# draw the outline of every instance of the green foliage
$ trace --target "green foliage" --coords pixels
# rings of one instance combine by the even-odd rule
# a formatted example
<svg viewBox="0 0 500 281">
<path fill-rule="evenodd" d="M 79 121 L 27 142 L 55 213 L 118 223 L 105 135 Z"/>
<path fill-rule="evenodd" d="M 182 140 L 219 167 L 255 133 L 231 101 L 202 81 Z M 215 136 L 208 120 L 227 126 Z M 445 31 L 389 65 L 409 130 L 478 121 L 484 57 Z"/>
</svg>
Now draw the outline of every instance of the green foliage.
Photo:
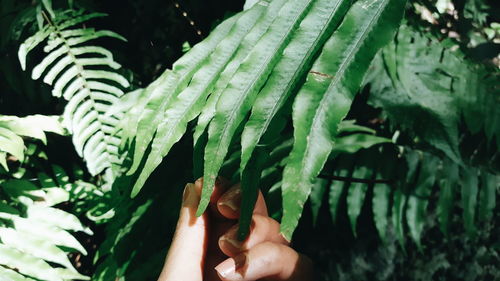
<svg viewBox="0 0 500 281">
<path fill-rule="evenodd" d="M 251 106 L 270 73 L 279 59 L 281 54 L 289 41 L 293 33 L 310 8 L 312 1 L 288 1 L 283 5 L 278 16 L 252 49 L 228 83 L 221 95 L 217 104 L 214 118 L 210 124 L 208 131 L 208 141 L 205 148 L 204 183 L 204 187 L 197 215 L 201 215 L 206 208 L 216 179 L 228 150 L 232 138 L 245 116 L 250 111 Z"/>
<path fill-rule="evenodd" d="M 456 234 L 444 243 L 439 235 L 434 235 L 433 231 L 436 231 L 437 226 L 431 223 L 425 228 L 429 229 L 424 237 L 423 244 L 433 246 L 425 247 L 425 251 L 402 251 L 394 241 L 395 237 L 390 234 L 388 244 L 376 244 L 372 236 L 367 239 L 354 241 L 348 250 L 335 251 L 332 245 L 327 251 L 323 248 L 319 250 L 318 267 L 322 269 L 317 280 L 338 281 L 387 280 L 403 280 L 408 278 L 421 281 L 430 280 L 495 280 L 500 277 L 500 273 L 496 264 L 498 260 L 498 249 L 490 243 L 489 239 L 495 240 L 498 233 L 498 227 L 493 228 L 489 227 L 481 230 L 478 239 L 471 240 L 467 234 L 456 228 Z M 315 239 L 322 239 L 323 237 L 316 235 Z M 453 220 L 461 219 L 456 215 Z"/>
<path fill-rule="evenodd" d="M 172 72 L 167 71 L 156 81 L 151 86 L 146 89 L 146 93 L 151 90 L 151 95 L 144 94 L 148 97 L 144 110 L 139 112 L 141 116 L 138 118 L 137 135 L 141 136 L 140 140 L 135 142 L 133 162 L 132 166 L 128 173 L 130 174 L 134 172 L 134 167 L 139 167 L 143 154 L 146 150 L 149 142 L 153 141 L 150 156 L 146 161 L 136 182 L 132 191 L 132 195 L 137 194 L 147 178 L 172 146 L 174 142 L 178 141 L 182 135 L 188 122 L 197 112 L 191 113 L 191 107 L 195 101 L 196 95 L 194 96 L 179 93 L 186 85 L 201 65 L 218 45 L 218 44 L 231 30 L 239 16 L 235 16 L 231 19 L 227 20 L 222 24 L 203 42 L 195 46 L 184 56 L 174 64 Z M 167 103 L 174 94 L 180 95 L 171 104 Z M 225 49 L 222 47 L 218 49 L 218 53 L 226 53 Z M 157 131 L 160 128 L 174 128 L 168 131 L 166 130 Z M 250 15 L 249 21 L 253 19 L 256 15 Z M 203 82 L 196 85 L 204 86 Z M 242 36 L 241 33 L 233 36 Z M 229 38 L 226 43 L 231 43 Z M 191 91 L 188 87 L 185 91 Z M 168 94 L 163 94 L 166 90 Z M 199 106 L 202 105 L 200 99 Z M 167 119 L 167 111 L 169 115 Z"/>
<path fill-rule="evenodd" d="M 198 142 L 208 124 L 208 139 L 206 145 L 197 142 L 196 147 L 205 146 L 204 159 L 204 187 L 198 213 L 203 212 L 207 205 L 213 183 L 222 166 L 232 140 L 242 132 L 238 129 L 245 123 L 245 116 L 252 111 L 252 116 L 242 136 L 243 154 L 241 165 L 242 179 L 246 178 L 246 166 L 258 141 L 266 131 L 280 130 L 270 121 L 291 97 L 294 91 L 301 85 L 296 83 L 305 77 L 308 70 L 307 81 L 299 92 L 294 111 L 294 124 L 296 128 L 310 129 L 312 125 L 299 123 L 312 118 L 296 110 L 307 110 L 323 122 L 332 123 L 325 111 L 332 113 L 336 123 L 340 122 L 347 112 L 352 98 L 358 89 L 364 72 L 378 49 L 388 42 L 402 16 L 404 1 L 359 2 L 351 7 L 340 26 L 329 41 L 325 42 L 339 24 L 349 5 L 348 1 L 287 1 L 273 1 L 268 5 L 262 2 L 228 20 L 214 31 L 201 45 L 212 45 L 200 52 L 197 45 L 174 65 L 173 72 L 168 71 L 164 76 L 172 77 L 172 83 L 158 83 L 149 91 L 170 92 L 160 99 L 150 98 L 145 107 L 153 109 L 141 113 L 137 133 L 141 137 L 132 148 L 133 164 L 130 174 L 146 159 L 134 186 L 132 195 L 136 194 L 154 169 L 186 130 L 187 123 L 202 113 L 195 137 Z M 289 238 L 297 223 L 303 206 L 311 187 L 311 181 L 320 171 L 333 147 L 331 140 L 337 130 L 336 126 L 328 125 L 327 131 L 310 132 L 325 139 L 324 144 L 312 146 L 322 150 L 311 154 L 304 140 L 311 137 L 308 132 L 297 131 L 293 151 L 284 178 L 284 218 L 281 230 Z M 192 64 L 182 68 L 180 63 L 207 57 L 203 64 Z M 315 95 L 316 102 L 304 103 L 308 95 Z M 152 117 L 158 119 L 164 116 L 163 122 L 155 126 L 156 121 L 150 122 Z M 311 63 L 322 47 L 322 53 L 311 68 Z M 144 154 L 152 137 L 150 156 Z M 204 110 L 201 103 L 212 93 Z M 210 39 L 220 36 L 222 40 L 217 44 Z M 342 50 L 346 55 L 334 55 L 333 51 Z M 334 110 L 326 104 L 338 105 L 340 110 Z M 141 122 L 148 125 L 145 131 L 141 131 Z M 244 193 L 252 194 L 253 185 L 248 192 L 243 185 Z M 280 55 L 282 52 L 295 54 L 289 57 Z M 364 24 L 353 26 L 352 21 L 359 21 Z M 270 110 L 262 108 L 263 103 L 271 106 Z M 323 108 L 324 112 L 314 112 L 315 108 Z M 308 44 L 308 49 L 302 50 L 302 44 Z M 250 208 L 254 203 L 243 203 Z M 316 162 L 314 170 L 308 167 Z M 320 129 L 320 125 L 314 125 L 313 129 Z M 344 78 L 347 73 L 355 75 Z M 318 105 L 322 99 L 325 106 Z M 173 101 L 162 107 L 173 97 Z M 342 38 L 356 38 L 347 41 Z M 289 188 L 293 181 L 294 189 Z"/>
<path fill-rule="evenodd" d="M 41 173 L 37 181 L 41 183 L 39 187 L 35 182 L 25 179 L 10 179 L 0 181 L 1 191 L 2 196 L 0 202 L 0 269 L 3 273 L 2 276 L 9 276 L 10 280 L 89 280 L 89 277 L 81 275 L 74 267 L 68 258 L 67 254 L 77 252 L 86 256 L 87 252 L 74 236 L 69 233 L 81 231 L 92 234 L 91 230 L 84 227 L 76 216 L 68 212 L 55 208 L 54 205 L 69 201 L 70 193 L 57 184 L 50 178 Z"/>
<path fill-rule="evenodd" d="M 313 222 L 318 220 L 318 216 L 323 200 L 323 194 L 328 194 L 332 222 L 337 225 L 339 215 L 347 215 L 353 234 L 357 234 L 357 222 L 365 206 L 370 206 L 373 222 L 381 240 L 386 242 L 390 240 L 388 231 L 392 228 L 398 240 L 404 245 L 405 236 L 409 235 L 420 248 L 425 225 L 429 222 L 429 204 L 434 196 L 438 196 L 436 211 L 440 229 L 445 235 L 449 235 L 450 221 L 454 213 L 454 198 L 462 198 L 461 208 L 463 215 L 464 227 L 472 237 L 477 233 L 477 220 L 482 224 L 489 221 L 478 215 L 477 211 L 486 208 L 487 217 L 491 217 L 491 210 L 495 208 L 495 192 L 500 186 L 500 177 L 473 169 L 459 171 L 458 167 L 448 159 L 443 160 L 431 154 L 415 150 L 404 151 L 402 158 L 398 157 L 395 147 L 390 145 L 361 150 L 354 154 L 342 153 L 331 164 L 335 171 L 321 176 L 331 180 L 317 179 L 310 199 L 313 210 Z M 346 214 L 339 214 L 338 209 L 345 200 Z M 490 194 L 491 198 L 484 195 Z"/>
<path fill-rule="evenodd" d="M 17 161 L 24 162 L 24 152 L 25 146 L 22 137 L 28 137 L 42 141 L 45 145 L 46 141 L 46 137 L 45 132 L 50 132 L 58 134 L 64 134 L 65 132 L 57 116 L 34 115 L 21 118 L 14 116 L 10 116 L 0 115 L 0 163 L 5 170 L 9 171 L 7 163 L 7 158 L 8 154 L 12 155 Z"/>
<path fill-rule="evenodd" d="M 103 234 L 106 239 L 99 246 L 93 260 L 96 267 L 92 280 L 105 281 L 120 278 L 127 280 L 153 280 L 157 279 L 165 259 L 167 249 L 173 235 L 180 207 L 183 188 L 191 176 L 191 167 L 186 165 L 188 163 L 181 161 L 173 161 L 184 155 L 186 149 L 191 149 L 190 143 L 181 143 L 182 147 L 174 148 L 171 155 L 167 156 L 167 160 L 172 160 L 169 166 L 160 168 L 159 172 L 153 175 L 139 195 L 133 200 L 129 200 L 129 189 L 125 188 L 128 182 L 120 182 L 119 186 L 123 188 L 123 194 L 113 194 L 114 200 L 112 205 L 116 214 L 105 223 Z"/>
<path fill-rule="evenodd" d="M 310 191 L 311 181 L 318 175 L 334 145 L 333 139 L 339 122 L 344 118 L 348 111 L 354 95 L 357 91 L 368 65 L 378 49 L 389 41 L 401 18 L 405 1 L 391 1 L 365 2 L 361 1 L 354 4 L 349 11 L 341 25 L 325 45 L 321 54 L 312 68 L 304 85 L 300 91 L 294 103 L 293 116 L 295 130 L 294 135 L 295 142 L 290 157 L 290 161 L 284 172 L 283 196 L 284 202 L 284 214 L 282 224 L 282 231 L 286 237 L 290 238 L 294 229 L 298 223 L 303 205 Z M 310 143 L 313 138 L 315 143 Z"/>
<path fill-rule="evenodd" d="M 47 23 L 35 34 L 26 40 L 19 48 L 18 55 L 22 68 L 26 69 L 26 55 L 43 42 L 47 41 L 43 51 L 47 54 L 41 62 L 33 68 L 32 75 L 33 80 L 43 77 L 44 82 L 53 86 L 52 94 L 56 97 L 63 97 L 68 102 L 63 115 L 63 123 L 72 135 L 77 153 L 86 160 L 88 169 L 92 175 L 96 175 L 115 164 L 120 164 L 123 160 L 117 148 L 121 141 L 120 137 L 115 135 L 115 130 L 121 117 L 121 111 L 116 115 L 106 114 L 111 106 L 117 102 L 124 93 L 122 89 L 129 88 L 129 81 L 115 71 L 121 67 L 113 59 L 112 53 L 105 48 L 94 45 L 88 45 L 89 41 L 105 37 L 109 37 L 126 41 L 123 37 L 111 31 L 74 27 L 91 19 L 104 16 L 99 13 L 86 13 L 82 10 L 78 11 L 69 10 L 55 14 L 51 13 L 51 19 L 45 16 Z"/>
<path fill-rule="evenodd" d="M 407 26 L 402 26 L 394 43 L 383 49 L 374 65 L 374 71 L 365 79 L 370 83 L 371 89 L 370 103 L 377 107 L 382 107 L 390 120 L 404 129 L 414 130 L 414 134 L 419 136 L 420 141 L 426 142 L 438 149 L 454 161 L 460 163 L 461 159 L 459 144 L 459 129 L 463 121 L 472 135 L 483 131 L 486 136 L 485 146 L 492 150 L 497 150 L 500 143 L 499 126 L 500 113 L 496 109 L 499 103 L 498 96 L 500 92 L 498 86 L 499 74 L 498 70 L 490 69 L 486 66 L 474 64 L 463 55 L 458 49 L 454 48 L 453 41 L 449 40 L 442 42 L 430 38 Z"/>
<path fill-rule="evenodd" d="M 246 1 L 246 10 L 225 19 L 200 42 L 171 36 L 167 28 L 139 17 L 144 9 L 156 15 L 161 1 L 145 2 L 123 1 L 119 4 L 134 10 L 130 25 L 119 26 L 130 15 L 125 8 L 113 15 L 117 1 L 37 1 L 1 2 L 7 20 L 0 18 L 0 87 L 6 81 L 25 105 L 35 104 L 30 96 L 43 96 L 46 88 L 36 89 L 13 71 L 6 47 L 33 33 L 20 47 L 18 55 L 23 69 L 36 59 L 31 77 L 51 85 L 52 94 L 68 101 L 67 106 L 49 105 L 50 114 L 64 112 L 63 125 L 71 132 L 77 153 L 86 160 L 91 177 L 79 169 L 77 158 L 63 164 L 64 169 L 47 161 L 32 156 L 37 153 L 46 158 L 44 150 L 21 137 L 31 137 L 45 142 L 45 131 L 63 132 L 46 127 L 57 117 L 26 117 L 0 117 L 0 164 L 11 171 L 2 178 L 0 193 L 0 247 L 0 275 L 15 280 L 66 280 L 80 277 L 65 254 L 86 251 L 68 232 L 86 230 L 71 213 L 96 223 L 100 235 L 91 239 L 94 252 L 90 252 L 86 270 L 96 280 L 140 280 L 157 278 L 175 223 L 183 183 L 203 175 L 205 179 L 199 214 L 205 210 L 216 176 L 222 175 L 242 183 L 243 193 L 239 237 L 245 239 L 259 187 L 264 192 L 272 218 L 281 219 L 283 233 L 288 239 L 299 224 L 293 243 L 300 249 L 301 236 L 317 249 L 306 254 L 324 257 L 331 274 L 326 280 L 368 280 L 449 278 L 488 279 L 496 273 L 482 266 L 498 259 L 494 244 L 500 164 L 498 154 L 500 146 L 498 73 L 495 49 L 498 26 L 490 1 L 416 1 L 392 0 L 300 0 Z M 143 79 L 137 83 L 145 87 L 123 95 L 130 85 L 114 56 Z M 104 27 L 118 30 L 133 42 L 128 43 L 133 52 L 121 50 L 118 45 L 101 46 L 107 38 L 125 39 Z M 43 232 L 24 234 L 14 220 L 27 220 Z M 344 255 L 346 247 L 376 243 L 353 256 Z M 32 247 L 41 234 L 54 236 L 47 247 Z M 310 235 L 331 228 L 328 239 L 311 242 Z M 462 252 L 444 248 L 449 242 L 465 245 Z M 84 12 L 81 7 L 89 11 L 112 10 L 109 22 L 98 12 Z M 191 46 L 179 60 L 170 49 L 177 48 L 180 56 L 182 46 Z M 341 248 L 327 254 L 322 250 L 337 241 Z M 470 270 L 452 269 L 455 262 L 471 264 Z M 170 24 L 174 4 L 165 17 Z M 152 37 L 135 36 L 128 29 L 148 35 Z M 403 25 L 399 23 L 405 8 L 407 15 Z M 310 218 L 315 231 L 306 230 Z M 172 68 L 159 73 L 173 61 Z M 27 262 L 40 267 L 26 267 Z"/>
</svg>

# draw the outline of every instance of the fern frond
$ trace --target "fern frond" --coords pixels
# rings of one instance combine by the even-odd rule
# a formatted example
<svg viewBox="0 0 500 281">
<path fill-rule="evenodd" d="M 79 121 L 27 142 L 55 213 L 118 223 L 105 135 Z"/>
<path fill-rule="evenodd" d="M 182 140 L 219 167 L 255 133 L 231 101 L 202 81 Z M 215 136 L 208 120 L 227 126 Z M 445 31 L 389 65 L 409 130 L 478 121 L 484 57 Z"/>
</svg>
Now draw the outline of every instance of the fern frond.
<svg viewBox="0 0 500 281">
<path fill-rule="evenodd" d="M 251 108 L 251 105 L 268 77 L 294 32 L 311 7 L 312 1 L 289 1 L 284 5 L 277 18 L 256 45 L 252 51 L 242 63 L 237 71 L 231 79 L 221 96 L 217 105 L 217 111 L 209 127 L 208 134 L 209 138 L 205 150 L 204 180 L 201 198 L 198 210 L 198 215 L 203 213 L 208 204 L 215 181 L 227 153 L 228 147 L 237 128 Z"/>
<path fill-rule="evenodd" d="M 258 94 L 252 107 L 252 111 L 248 121 L 245 125 L 241 138 L 242 147 L 240 169 L 242 173 L 241 178 L 243 189 L 242 198 L 242 206 L 250 205 L 248 208 L 243 207 L 240 216 L 240 235 L 246 234 L 247 222 L 250 222 L 254 200 L 251 194 L 256 195 L 259 183 L 255 176 L 251 178 L 247 171 L 247 164 L 251 159 L 259 156 L 254 153 L 255 148 L 266 132 L 280 131 L 273 126 L 274 122 L 280 124 L 278 113 L 291 98 L 292 93 L 310 67 L 314 56 L 341 20 L 348 8 L 348 1 L 316 1 L 312 6 L 310 10 L 291 37 L 290 42 L 284 50 L 282 56 L 274 68 L 265 84 Z M 259 167 L 252 167 L 252 171 Z M 266 138 L 273 138 L 272 135 Z"/>
<path fill-rule="evenodd" d="M 125 41 L 123 37 L 111 31 L 103 30 L 97 31 L 92 28 L 69 28 L 93 18 L 105 16 L 104 14 L 94 13 L 89 14 L 80 11 L 72 13 L 59 13 L 51 22 L 35 35 L 29 38 L 20 46 L 19 57 L 23 70 L 25 67 L 26 55 L 35 47 L 47 38 L 47 42 L 44 51 L 48 54 L 40 63 L 33 68 L 32 75 L 33 80 L 43 77 L 44 82 L 53 86 L 52 94 L 57 97 L 62 97 L 68 101 L 63 115 L 64 119 L 63 124 L 73 135 L 73 140 L 77 153 L 86 160 L 89 172 L 93 175 L 99 174 L 114 163 L 120 163 L 122 157 L 118 150 L 120 139 L 113 135 L 114 129 L 119 122 L 118 116 L 105 114 L 114 103 L 124 94 L 123 90 L 130 86 L 128 80 L 114 71 L 121 66 L 114 61 L 111 52 L 99 46 L 87 45 L 89 41 L 105 37 L 110 37 Z"/>
<path fill-rule="evenodd" d="M 283 203 L 284 211 L 281 230 L 285 237 L 290 239 L 301 215 L 301 210 L 310 192 L 311 184 L 322 168 L 334 146 L 333 139 L 336 133 L 338 124 L 345 116 L 350 107 L 353 96 L 359 88 L 364 74 L 377 50 L 389 42 L 402 17 L 405 1 L 358 1 L 349 10 L 342 23 L 325 45 L 320 56 L 313 66 L 294 103 L 293 114 L 295 143 L 290 156 L 289 164 L 285 167 L 283 179 Z"/>
<path fill-rule="evenodd" d="M 262 15 L 267 8 L 263 5 L 256 5 L 255 7 L 247 11 L 237 18 L 235 23 L 219 43 L 207 59 L 203 61 L 199 68 L 193 76 L 188 86 L 179 93 L 174 101 L 169 104 L 165 112 L 164 118 L 158 127 L 157 133 L 151 144 L 152 147 L 151 152 L 133 188 L 132 197 L 140 190 L 147 178 L 158 165 L 173 145 L 179 140 L 186 129 L 187 123 L 193 119 L 199 114 L 208 95 L 215 85 L 217 78 L 240 45 L 242 39 L 246 36 Z M 186 56 L 195 50 L 195 46 Z"/>
<path fill-rule="evenodd" d="M 366 78 L 370 85 L 370 103 L 377 107 L 383 108 L 391 121 L 405 129 L 410 129 L 420 136 L 427 143 L 440 150 L 457 163 L 463 161 L 459 147 L 459 129 L 463 120 L 467 129 L 473 134 L 484 132 L 487 142 L 493 144 L 495 139 L 498 148 L 500 136 L 500 114 L 498 110 L 500 93 L 498 85 L 500 75 L 498 69 L 490 69 L 486 66 L 474 63 L 454 47 L 453 41 L 447 40 L 441 42 L 406 25 L 402 25 L 395 40 L 383 50 L 373 65 L 375 70 Z"/>
<path fill-rule="evenodd" d="M 28 137 L 40 140 L 45 144 L 46 142 L 46 137 L 45 132 L 50 132 L 63 135 L 65 132 L 63 128 L 58 116 L 35 115 L 23 117 L 0 115 L 0 163 L 5 170 L 9 171 L 6 160 L 7 153 L 15 157 L 18 161 L 23 162 L 24 158 L 24 142 L 22 137 Z"/>
<path fill-rule="evenodd" d="M 293 90 L 310 67 L 314 55 L 332 33 L 334 28 L 338 25 L 348 8 L 348 1 L 317 1 L 291 38 L 290 42 L 283 52 L 283 57 L 277 64 L 263 88 L 258 95 L 252 108 L 252 112 L 246 125 L 242 133 L 242 138 L 241 142 L 242 148 L 241 170 L 244 170 L 252 152 L 261 138 L 267 130 L 273 118 L 284 104 L 289 98 Z"/>
<path fill-rule="evenodd" d="M 173 64 L 173 71 L 167 71 L 154 82 L 145 90 L 145 94 L 148 98 L 142 114 L 140 116 L 137 131 L 142 137 L 136 140 L 132 158 L 133 162 L 127 174 L 133 174 L 143 159 L 146 150 L 157 130 L 159 125 L 165 118 L 165 111 L 171 100 L 184 89 L 196 71 L 200 68 L 202 64 L 212 53 L 221 41 L 232 29 L 240 15 L 236 15 L 218 26 L 210 35 L 207 39 L 193 47 L 190 51 Z"/>
<path fill-rule="evenodd" d="M 83 231 L 92 234 L 90 230 L 84 227 L 74 215 L 52 207 L 54 205 L 68 200 L 68 193 L 61 187 L 52 186 L 43 188 L 35 185 L 27 180 L 9 180 L 0 182 L 0 187 L 7 196 L 5 203 L 0 202 L 0 272 L 6 272 L 4 276 L 12 276 L 12 280 L 45 280 L 49 281 L 64 280 L 89 280 L 88 276 L 83 276 L 74 268 L 67 255 L 70 252 L 79 252 L 86 255 L 86 251 L 78 241 L 69 232 Z M 57 264 L 61 268 L 56 268 L 51 264 Z M 15 273 L 9 270 L 13 268 L 17 269 Z"/>
<path fill-rule="evenodd" d="M 448 158 L 443 159 L 429 153 L 404 147 L 398 152 L 389 150 L 387 145 L 377 150 L 372 149 L 359 151 L 354 154 L 347 152 L 338 155 L 331 164 L 335 167 L 333 175 L 343 176 L 345 181 L 332 181 L 328 198 L 332 218 L 334 225 L 339 215 L 338 210 L 342 200 L 345 200 L 347 214 L 354 234 L 356 234 L 356 220 L 367 201 L 370 200 L 374 223 L 382 241 L 388 241 L 389 237 L 388 233 L 391 228 L 403 247 L 407 233 L 418 247 L 421 248 L 421 238 L 425 232 L 425 228 L 434 216 L 430 215 L 435 213 L 442 233 L 448 236 L 448 231 L 457 202 L 454 198 L 461 198 L 460 203 L 463 214 L 463 228 L 473 237 L 478 226 L 490 223 L 489 218 L 496 205 L 495 201 L 500 183 L 497 176 L 470 166 L 465 169 L 460 169 L 458 165 Z M 351 182 L 348 179 L 385 179 L 389 183 L 376 183 L 372 184 Z M 321 207 L 322 199 L 311 197 L 311 202 L 317 209 Z M 437 194 L 439 198 L 436 206 L 430 207 L 429 201 Z M 369 194 L 373 194 L 373 198 L 365 198 Z M 370 158 L 372 162 L 365 162 Z M 378 159 L 375 163 L 372 159 Z M 372 188 L 373 193 L 369 192 Z"/>
<path fill-rule="evenodd" d="M 240 47 L 237 50 L 232 59 L 221 74 L 215 86 L 215 90 L 210 96 L 205 105 L 198 119 L 197 125 L 193 136 L 195 145 L 198 143 L 198 139 L 206 129 L 216 113 L 216 106 L 222 93 L 233 76 L 243 61 L 248 55 L 258 41 L 268 29 L 278 15 L 279 12 L 285 1 L 273 1 L 269 6 L 263 19 L 250 32 L 243 40 Z"/>
</svg>

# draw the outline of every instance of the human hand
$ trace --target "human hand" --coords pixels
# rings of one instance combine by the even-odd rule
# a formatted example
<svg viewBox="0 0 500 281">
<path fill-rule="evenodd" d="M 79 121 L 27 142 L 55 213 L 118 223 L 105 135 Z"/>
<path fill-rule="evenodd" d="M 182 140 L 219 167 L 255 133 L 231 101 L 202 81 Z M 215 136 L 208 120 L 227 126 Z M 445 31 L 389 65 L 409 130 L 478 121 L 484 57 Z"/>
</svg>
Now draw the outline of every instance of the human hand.
<svg viewBox="0 0 500 281">
<path fill-rule="evenodd" d="M 228 181 L 220 179 L 216 182 L 207 211 L 200 217 L 195 216 L 200 199 L 202 183 L 202 179 L 198 179 L 194 184 L 187 184 L 183 196 L 183 202 L 174 238 L 171 244 L 164 267 L 158 281 L 210 281 L 221 280 L 225 281 L 242 280 L 266 280 L 271 281 L 288 280 L 292 281 L 297 280 L 305 281 L 312 280 L 312 264 L 309 259 L 293 250 L 279 232 L 279 223 L 268 216 L 267 209 L 263 196 L 260 192 L 255 206 L 249 236 L 242 242 L 238 241 L 236 237 L 238 226 L 235 221 L 239 216 L 239 207 L 241 200 L 241 194 L 239 185 L 230 186 Z"/>
</svg>

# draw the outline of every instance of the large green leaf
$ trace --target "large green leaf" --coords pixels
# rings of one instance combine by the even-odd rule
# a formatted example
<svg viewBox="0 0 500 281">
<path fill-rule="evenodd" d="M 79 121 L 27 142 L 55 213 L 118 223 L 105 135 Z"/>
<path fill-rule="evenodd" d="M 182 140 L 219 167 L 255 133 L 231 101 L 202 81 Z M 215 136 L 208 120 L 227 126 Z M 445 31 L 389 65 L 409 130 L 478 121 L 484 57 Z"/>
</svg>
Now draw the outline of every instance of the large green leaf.
<svg viewBox="0 0 500 281">
<path fill-rule="evenodd" d="M 294 31 L 310 9 L 312 1 L 289 1 L 284 5 L 277 18 L 241 64 L 221 95 L 216 107 L 216 113 L 209 127 L 208 134 L 208 141 L 205 150 L 204 180 L 202 194 L 197 214 L 199 215 L 206 209 L 217 176 L 222 165 L 234 133 L 249 111 L 259 91 L 266 81 L 273 68 L 281 57 L 281 53 L 287 45 Z"/>
<path fill-rule="evenodd" d="M 133 162 L 127 174 L 132 174 L 139 166 L 144 154 L 156 131 L 158 126 L 164 117 L 165 110 L 172 98 L 184 88 L 197 70 L 201 67 L 202 63 L 210 56 L 223 38 L 227 36 L 240 16 L 237 15 L 221 23 L 216 29 L 211 32 L 209 37 L 195 46 L 186 54 L 174 63 L 172 70 L 167 70 L 161 76 L 145 89 L 143 96 L 147 97 L 146 105 L 138 115 L 139 121 L 137 125 L 137 129 L 133 133 L 142 137 L 136 139 L 133 157 Z"/>
<path fill-rule="evenodd" d="M 357 1 L 353 6 L 352 6 L 339 27 L 325 45 L 320 56 L 314 64 L 294 103 L 293 111 L 294 133 L 294 146 L 290 156 L 290 160 L 284 171 L 283 192 L 284 213 L 281 226 L 282 233 L 290 239 L 301 215 L 303 205 L 309 194 L 314 178 L 318 175 L 334 146 L 333 140 L 339 123 L 346 115 L 350 107 L 352 100 L 360 85 L 365 72 L 378 49 L 389 42 L 400 22 L 406 1 L 398 0 L 388 1 L 381 0 L 373 1 Z"/>
<path fill-rule="evenodd" d="M 316 1 L 293 35 L 288 45 L 283 52 L 283 56 L 275 66 L 266 83 L 260 91 L 252 107 L 252 112 L 244 128 L 241 139 L 242 151 L 240 166 L 242 181 L 250 176 L 246 174 L 248 161 L 256 157 L 254 151 L 258 143 L 267 131 L 280 131 L 272 125 L 280 123 L 278 111 L 287 111 L 286 103 L 291 101 L 291 95 L 309 68 L 315 55 L 338 24 L 348 8 L 348 1 Z M 254 204 L 246 194 L 247 190 L 251 195 L 253 189 L 257 188 L 257 181 L 247 180 L 248 184 L 242 184 L 243 194 L 243 202 L 250 202 L 250 206 Z M 248 211 L 244 209 L 240 216 L 240 220 L 250 213 L 251 207 Z M 248 226 L 240 221 L 240 230 Z M 268 136 L 266 142 L 271 141 Z"/>
<path fill-rule="evenodd" d="M 188 123 L 199 114 L 208 95 L 215 85 L 218 76 L 230 60 L 235 52 L 240 46 L 241 41 L 258 21 L 263 20 L 262 16 L 266 9 L 264 5 L 259 4 L 242 14 L 236 21 L 225 37 L 221 40 L 213 52 L 202 64 L 191 79 L 190 84 L 177 95 L 174 101 L 170 103 L 165 113 L 163 121 L 159 124 L 156 135 L 151 145 L 151 151 L 132 190 L 132 196 L 135 196 L 154 169 L 160 164 L 162 159 L 169 151 L 172 146 L 181 138 L 185 131 Z"/>
<path fill-rule="evenodd" d="M 241 169 L 244 170 L 252 152 L 262 136 L 269 126 L 274 117 L 291 96 L 294 89 L 301 81 L 303 76 L 309 69 L 315 55 L 337 26 L 348 9 L 349 1 L 336 0 L 338 1 L 318 1 L 314 3 L 309 12 L 293 35 L 288 45 L 283 52 L 283 57 L 276 65 L 266 83 L 256 99 L 252 108 L 252 112 L 242 134 L 242 141 L 241 139 L 242 150 Z"/>
<path fill-rule="evenodd" d="M 266 11 L 266 16 L 263 21 L 256 25 L 244 39 L 241 45 L 218 79 L 214 91 L 210 96 L 205 105 L 198 119 L 198 123 L 195 130 L 194 137 L 195 146 L 196 145 L 200 136 L 206 129 L 209 123 L 215 115 L 217 103 L 222 93 L 233 76 L 243 61 L 252 50 L 256 43 L 257 43 L 277 17 L 281 8 L 286 1 L 281 0 L 277 1 L 272 1 Z"/>
</svg>

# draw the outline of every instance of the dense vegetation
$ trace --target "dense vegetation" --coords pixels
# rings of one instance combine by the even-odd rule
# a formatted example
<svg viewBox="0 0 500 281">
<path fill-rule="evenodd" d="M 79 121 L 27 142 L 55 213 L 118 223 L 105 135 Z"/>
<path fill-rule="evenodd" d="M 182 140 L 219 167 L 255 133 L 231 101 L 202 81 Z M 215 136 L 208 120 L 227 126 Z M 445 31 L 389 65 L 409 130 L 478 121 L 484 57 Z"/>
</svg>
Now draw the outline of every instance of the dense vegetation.
<svg viewBox="0 0 500 281">
<path fill-rule="evenodd" d="M 500 280 L 498 193 L 500 186 L 500 99 L 499 78 L 500 14 L 493 0 L 356 0 L 336 0 L 188 1 L 34 1 L 0 0 L 0 276 L 10 280 L 150 280 L 157 278 L 170 241 L 184 184 L 201 176 L 205 179 L 199 214 L 205 209 L 217 175 L 242 183 L 243 197 L 239 234 L 245 238 L 258 188 L 264 192 L 272 217 L 280 221 L 282 234 L 293 239 L 294 247 L 313 258 L 321 280 Z"/>
</svg>

